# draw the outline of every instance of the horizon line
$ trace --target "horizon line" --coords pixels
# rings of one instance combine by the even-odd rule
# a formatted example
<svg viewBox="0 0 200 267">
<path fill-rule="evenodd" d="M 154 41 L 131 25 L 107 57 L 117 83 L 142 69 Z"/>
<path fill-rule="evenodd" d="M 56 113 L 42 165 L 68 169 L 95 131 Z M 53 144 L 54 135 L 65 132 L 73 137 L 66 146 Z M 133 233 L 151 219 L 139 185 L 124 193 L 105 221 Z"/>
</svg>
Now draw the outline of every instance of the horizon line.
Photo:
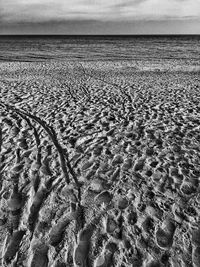
<svg viewBox="0 0 200 267">
<path fill-rule="evenodd" d="M 104 37 L 118 37 L 122 36 L 122 37 L 141 36 L 179 36 L 200 36 L 200 34 L 186 33 L 185 34 L 181 33 L 179 34 L 178 32 L 177 34 L 173 33 L 172 34 L 168 33 L 163 33 L 143 34 L 43 34 L 37 33 L 13 34 L 1 34 L 0 32 L 0 37 L 3 36 L 8 37 L 12 36 L 21 37 L 42 37 L 42 36 L 47 37 L 59 36 L 62 37 L 83 37 Z"/>
</svg>

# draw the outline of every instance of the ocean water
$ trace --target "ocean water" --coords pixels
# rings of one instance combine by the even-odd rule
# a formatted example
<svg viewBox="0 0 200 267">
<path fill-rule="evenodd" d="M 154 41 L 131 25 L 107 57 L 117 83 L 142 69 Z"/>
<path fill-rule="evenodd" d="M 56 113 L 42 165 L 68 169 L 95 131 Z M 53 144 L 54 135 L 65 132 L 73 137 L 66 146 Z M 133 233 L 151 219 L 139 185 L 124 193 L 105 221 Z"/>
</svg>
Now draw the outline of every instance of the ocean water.
<svg viewBox="0 0 200 267">
<path fill-rule="evenodd" d="M 40 60 L 40 61 L 52 59 L 67 60 L 80 60 L 78 59 L 87 60 L 133 60 L 150 58 L 155 59 L 159 58 L 162 59 L 184 59 L 199 60 L 200 56 L 200 36 L 137 36 L 120 36 L 84 36 L 86 37 L 78 36 L 42 36 L 19 36 L 0 36 L 0 60 L 8 60 L 31 61 Z"/>
<path fill-rule="evenodd" d="M 138 62 L 139 65 L 150 66 L 151 65 L 158 69 L 163 69 L 166 65 L 169 68 L 185 68 L 186 70 L 199 71 L 200 69 L 200 36 L 0 36 L 0 61 L 34 62 L 49 61 L 53 60 L 60 61 L 89 61 L 87 62 L 117 61 Z"/>
</svg>

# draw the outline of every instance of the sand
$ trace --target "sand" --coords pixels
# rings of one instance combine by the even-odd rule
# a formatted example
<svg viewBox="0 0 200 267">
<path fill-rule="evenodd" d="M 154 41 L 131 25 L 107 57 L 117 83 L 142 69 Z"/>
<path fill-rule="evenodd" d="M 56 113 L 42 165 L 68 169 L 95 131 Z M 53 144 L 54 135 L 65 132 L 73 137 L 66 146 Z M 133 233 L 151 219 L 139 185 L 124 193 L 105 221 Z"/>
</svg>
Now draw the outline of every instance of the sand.
<svg viewBox="0 0 200 267">
<path fill-rule="evenodd" d="M 200 202 L 199 191 L 200 163 L 200 93 L 200 80 L 198 72 L 167 71 L 159 72 L 149 70 L 137 71 L 114 62 L 98 64 L 88 62 L 76 63 L 51 61 L 53 62 L 18 62 L 2 63 L 0 75 L 1 98 L 0 103 L 0 234 L 0 266 L 48 267 L 81 266 L 105 267 L 115 266 L 122 267 L 141 266 L 154 267 L 161 266 L 186 267 L 200 267 L 200 224 L 199 220 Z"/>
</svg>

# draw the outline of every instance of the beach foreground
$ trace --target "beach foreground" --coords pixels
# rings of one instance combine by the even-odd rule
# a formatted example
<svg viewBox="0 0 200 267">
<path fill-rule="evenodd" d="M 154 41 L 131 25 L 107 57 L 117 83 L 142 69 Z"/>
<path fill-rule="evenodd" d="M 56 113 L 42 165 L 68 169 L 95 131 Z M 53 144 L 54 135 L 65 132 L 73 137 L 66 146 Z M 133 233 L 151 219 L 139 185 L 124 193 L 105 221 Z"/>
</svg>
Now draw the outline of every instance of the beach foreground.
<svg viewBox="0 0 200 267">
<path fill-rule="evenodd" d="M 199 186 L 200 168 L 200 78 L 198 68 L 191 67 L 185 70 L 175 64 L 171 69 L 166 66 L 152 68 L 139 62 L 136 66 L 130 62 L 120 61 L 77 62 L 52 60 L 39 62 L 1 62 L 0 78 L 1 97 L 0 104 L 1 119 L 0 132 L 0 240 L 1 266 L 53 266 L 57 267 L 72 266 L 98 267 L 121 266 L 165 266 L 196 267 L 200 266 L 200 224 L 199 220 L 200 204 Z"/>
</svg>

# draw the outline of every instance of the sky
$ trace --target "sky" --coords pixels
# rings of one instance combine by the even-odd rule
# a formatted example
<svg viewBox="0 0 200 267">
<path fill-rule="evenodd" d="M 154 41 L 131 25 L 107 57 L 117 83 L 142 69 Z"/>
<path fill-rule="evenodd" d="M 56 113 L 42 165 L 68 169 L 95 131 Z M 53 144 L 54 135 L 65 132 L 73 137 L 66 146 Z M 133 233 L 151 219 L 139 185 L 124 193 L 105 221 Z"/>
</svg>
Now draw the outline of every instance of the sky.
<svg viewBox="0 0 200 267">
<path fill-rule="evenodd" d="M 0 34 L 200 34 L 200 0 L 0 0 Z"/>
</svg>

